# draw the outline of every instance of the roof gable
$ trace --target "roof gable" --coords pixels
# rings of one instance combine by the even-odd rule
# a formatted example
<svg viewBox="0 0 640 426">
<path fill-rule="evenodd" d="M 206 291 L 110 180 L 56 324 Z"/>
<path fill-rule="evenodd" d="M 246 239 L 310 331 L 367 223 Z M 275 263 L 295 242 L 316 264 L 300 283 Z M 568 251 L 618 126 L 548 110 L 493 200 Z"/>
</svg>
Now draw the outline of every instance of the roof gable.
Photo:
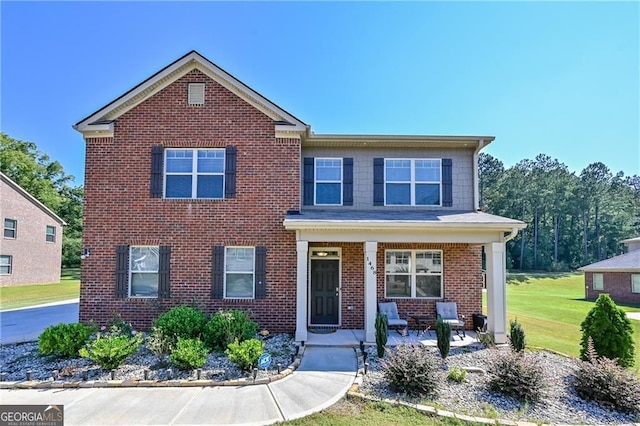
<svg viewBox="0 0 640 426">
<path fill-rule="evenodd" d="M 0 172 L 0 179 L 19 194 L 29 201 L 60 224 L 61 225 L 66 225 L 66 222 L 57 215 L 51 210 L 33 196 L 19 185 L 7 176 L 4 173 Z"/>
<path fill-rule="evenodd" d="M 195 51 L 191 51 L 97 111 L 72 126 L 86 137 L 96 136 L 100 137 L 113 135 L 113 121 L 125 113 L 171 84 L 191 71 L 197 69 L 210 78 L 272 119 L 277 132 L 303 133 L 308 129 L 306 124 L 264 97 Z"/>
</svg>

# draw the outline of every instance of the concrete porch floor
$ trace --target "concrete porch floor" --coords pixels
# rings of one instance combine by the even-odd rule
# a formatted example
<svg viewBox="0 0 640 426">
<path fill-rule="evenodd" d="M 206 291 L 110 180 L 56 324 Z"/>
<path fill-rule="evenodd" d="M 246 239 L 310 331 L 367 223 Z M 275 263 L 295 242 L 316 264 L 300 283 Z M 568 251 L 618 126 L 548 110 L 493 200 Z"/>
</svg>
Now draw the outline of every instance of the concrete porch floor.
<svg viewBox="0 0 640 426">
<path fill-rule="evenodd" d="M 363 340 L 365 335 L 364 330 L 347 330 L 339 329 L 332 333 L 323 334 L 308 332 L 308 340 L 303 343 L 307 346 L 327 346 L 350 347 L 355 347 L 359 346 L 359 342 Z M 437 346 L 437 341 L 435 331 L 431 331 L 424 333 L 417 333 L 413 330 L 406 336 L 402 336 L 394 330 L 389 330 L 388 337 L 387 346 L 395 346 L 401 344 L 415 344 L 419 343 L 425 346 Z M 451 347 L 462 347 L 477 343 L 476 333 L 472 331 L 466 331 L 466 337 L 459 336 L 453 331 L 452 336 Z"/>
</svg>

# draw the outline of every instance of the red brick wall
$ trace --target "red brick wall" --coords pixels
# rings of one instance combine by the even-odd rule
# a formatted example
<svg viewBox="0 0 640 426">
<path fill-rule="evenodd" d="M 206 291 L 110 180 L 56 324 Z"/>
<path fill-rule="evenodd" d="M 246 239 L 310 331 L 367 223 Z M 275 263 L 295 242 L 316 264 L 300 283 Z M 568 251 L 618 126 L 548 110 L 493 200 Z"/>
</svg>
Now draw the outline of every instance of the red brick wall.
<svg viewBox="0 0 640 426">
<path fill-rule="evenodd" d="M 607 272 L 603 273 L 603 291 L 593 290 L 593 272 L 585 272 L 585 293 L 587 299 L 596 299 L 602 293 L 608 293 L 616 303 L 625 303 L 640 304 L 640 293 L 631 293 L 632 273 L 628 272 Z"/>
<path fill-rule="evenodd" d="M 221 308 L 238 308 L 251 309 L 256 320 L 271 331 L 293 331 L 295 327 L 296 252 L 295 233 L 284 230 L 282 224 L 287 210 L 299 208 L 299 141 L 276 139 L 272 120 L 198 71 L 193 71 L 118 118 L 115 123 L 114 137 L 87 139 L 86 150 L 84 246 L 91 248 L 91 255 L 83 261 L 80 321 L 95 321 L 103 325 L 116 311 L 139 328 L 147 328 L 160 312 L 182 303 L 193 303 L 212 313 Z M 170 200 L 150 197 L 151 146 L 159 144 L 168 147 L 222 147 L 233 145 L 237 147 L 236 198 L 222 200 Z M 259 245 L 267 247 L 267 299 L 247 301 L 224 301 L 211 298 L 211 248 L 219 244 Z M 115 247 L 124 244 L 154 244 L 171 246 L 171 299 L 115 299 Z M 205 106 L 187 106 L 187 85 L 191 82 L 206 82 Z"/>
</svg>

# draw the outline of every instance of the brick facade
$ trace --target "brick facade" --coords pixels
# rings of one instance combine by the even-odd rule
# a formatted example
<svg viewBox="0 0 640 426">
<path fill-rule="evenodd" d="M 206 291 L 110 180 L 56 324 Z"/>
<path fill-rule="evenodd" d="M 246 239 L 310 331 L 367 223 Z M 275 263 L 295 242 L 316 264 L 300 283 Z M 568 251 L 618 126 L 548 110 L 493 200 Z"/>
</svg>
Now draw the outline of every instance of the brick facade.
<svg viewBox="0 0 640 426">
<path fill-rule="evenodd" d="M 629 272 L 602 272 L 603 278 L 603 291 L 593 290 L 593 275 L 599 272 L 585 272 L 585 295 L 587 300 L 594 300 L 602 293 L 606 293 L 610 295 L 613 300 L 618 303 L 640 304 L 640 293 L 631 293 L 632 283 L 632 274 L 640 275 L 640 272 L 635 273 Z"/>
</svg>

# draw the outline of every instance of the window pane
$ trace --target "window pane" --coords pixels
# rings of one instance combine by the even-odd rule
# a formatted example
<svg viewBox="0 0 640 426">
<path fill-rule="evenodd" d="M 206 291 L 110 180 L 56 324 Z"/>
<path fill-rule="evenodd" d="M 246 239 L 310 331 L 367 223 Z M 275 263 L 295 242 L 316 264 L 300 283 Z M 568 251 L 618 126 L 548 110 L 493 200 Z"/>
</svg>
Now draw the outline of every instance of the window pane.
<svg viewBox="0 0 640 426">
<path fill-rule="evenodd" d="M 237 248 L 226 248 L 225 268 L 227 272 L 239 271 L 240 272 L 253 272 L 255 263 L 254 260 L 254 252 L 253 248 L 244 248 L 241 247 Z"/>
<path fill-rule="evenodd" d="M 424 182 L 428 181 L 433 182 L 433 181 L 440 182 L 440 162 L 436 160 L 415 160 L 415 178 L 416 182 Z"/>
<path fill-rule="evenodd" d="M 167 150 L 166 172 L 172 173 L 173 172 L 192 172 L 192 168 L 193 150 Z"/>
<path fill-rule="evenodd" d="M 316 204 L 341 204 L 341 184 L 337 183 L 317 183 L 316 186 Z"/>
<path fill-rule="evenodd" d="M 158 247 L 132 247 L 130 255 L 130 265 L 131 271 L 142 271 L 157 272 L 159 268 L 159 251 Z"/>
<path fill-rule="evenodd" d="M 415 191 L 415 201 L 416 205 L 440 205 L 440 184 L 416 184 Z"/>
<path fill-rule="evenodd" d="M 197 194 L 197 198 L 223 198 L 223 175 L 198 175 Z"/>
<path fill-rule="evenodd" d="M 635 293 L 640 293 L 640 274 L 633 274 L 632 277 L 632 292 Z"/>
<path fill-rule="evenodd" d="M 386 262 L 385 273 L 407 273 L 411 272 L 411 252 L 407 251 L 386 251 Z"/>
<path fill-rule="evenodd" d="M 411 205 L 411 184 L 386 184 L 386 205 Z"/>
<path fill-rule="evenodd" d="M 131 296 L 138 296 L 157 297 L 158 293 L 158 273 L 131 273 Z"/>
<path fill-rule="evenodd" d="M 603 275 L 599 273 L 595 273 L 597 274 L 593 274 L 593 289 L 596 290 L 603 290 Z"/>
<path fill-rule="evenodd" d="M 226 292 L 225 297 L 230 298 L 253 298 L 253 274 L 229 274 L 229 272 L 226 276 Z"/>
<path fill-rule="evenodd" d="M 174 176 L 168 175 L 166 178 L 166 198 L 192 198 L 192 177 L 190 176 L 172 175 Z"/>
<path fill-rule="evenodd" d="M 386 275 L 386 297 L 411 297 L 411 277 L 408 275 Z"/>
<path fill-rule="evenodd" d="M 318 159 L 316 162 L 316 180 L 321 181 L 342 181 L 341 160 L 337 159 L 332 160 L 326 159 Z"/>
<path fill-rule="evenodd" d="M 416 272 L 420 274 L 423 273 L 428 273 L 432 274 L 437 273 L 442 273 L 441 252 L 416 252 Z"/>
<path fill-rule="evenodd" d="M 418 275 L 416 278 L 416 297 L 432 297 L 437 298 L 441 297 L 441 275 Z"/>
<path fill-rule="evenodd" d="M 385 165 L 386 181 L 411 181 L 411 160 L 386 160 Z"/>
<path fill-rule="evenodd" d="M 203 172 L 220 173 L 224 173 L 224 151 L 212 150 L 198 150 L 198 172 L 202 173 Z"/>
</svg>

